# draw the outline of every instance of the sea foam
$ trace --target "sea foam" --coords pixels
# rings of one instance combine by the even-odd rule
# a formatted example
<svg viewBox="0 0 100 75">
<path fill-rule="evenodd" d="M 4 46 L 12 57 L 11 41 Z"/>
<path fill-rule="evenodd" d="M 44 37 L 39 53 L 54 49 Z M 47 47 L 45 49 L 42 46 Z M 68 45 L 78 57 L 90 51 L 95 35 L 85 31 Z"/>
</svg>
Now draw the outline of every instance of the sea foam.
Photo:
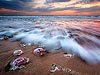
<svg viewBox="0 0 100 75">
<path fill-rule="evenodd" d="M 97 33 L 98 34 L 97 30 L 99 29 L 99 20 L 96 24 L 94 21 L 95 20 L 81 19 L 83 20 L 76 19 L 78 20 L 72 19 L 68 19 L 64 18 L 58 19 L 54 19 L 54 16 L 53 19 L 49 17 L 49 18 L 42 17 L 38 17 L 34 20 L 37 22 L 31 21 L 29 19 L 29 22 L 24 20 L 25 21 L 21 20 L 24 22 L 24 21 L 30 23 L 28 24 L 32 23 L 30 27 L 30 25 L 27 26 L 23 25 L 21 29 L 21 26 L 18 26 L 19 23 L 15 23 L 20 21 L 15 20 L 17 21 L 12 24 L 16 24 L 13 26 L 17 28 L 5 28 L 5 27 L 0 30 L 0 38 L 5 36 L 9 37 L 9 40 L 12 41 L 18 41 L 22 44 L 29 44 L 33 45 L 35 44 L 40 46 L 38 47 L 42 47 L 49 51 L 64 50 L 65 52 L 69 52 L 73 53 L 78 56 L 80 57 L 88 63 L 93 64 L 99 63 L 100 61 L 100 39 L 95 35 Z M 95 31 L 95 34 L 93 32 L 91 33 L 90 31 Z M 91 25 L 92 22 L 92 27 L 90 27 Z M 23 24 L 22 21 L 21 23 Z M 12 20 L 11 22 L 13 22 Z M 4 24 L 3 22 L 2 24 Z M 9 26 L 8 24 L 7 26 Z M 88 23 L 85 23 L 86 22 Z"/>
</svg>

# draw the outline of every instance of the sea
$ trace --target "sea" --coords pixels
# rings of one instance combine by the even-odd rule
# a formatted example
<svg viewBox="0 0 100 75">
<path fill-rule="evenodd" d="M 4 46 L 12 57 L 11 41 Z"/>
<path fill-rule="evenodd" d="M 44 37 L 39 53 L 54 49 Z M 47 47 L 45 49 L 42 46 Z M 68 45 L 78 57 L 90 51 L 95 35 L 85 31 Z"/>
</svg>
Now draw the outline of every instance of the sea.
<svg viewBox="0 0 100 75">
<path fill-rule="evenodd" d="M 78 56 L 84 60 L 88 63 L 92 64 L 99 63 L 100 61 L 100 16 L 0 16 L 0 39 L 5 38 L 3 37 L 8 37 L 10 42 L 11 41 L 14 42 L 14 41 L 18 41 L 21 43 L 19 44 L 30 45 L 39 45 L 39 47 L 42 47 L 49 51 L 57 51 L 62 50 L 66 52 L 70 52 Z"/>
</svg>

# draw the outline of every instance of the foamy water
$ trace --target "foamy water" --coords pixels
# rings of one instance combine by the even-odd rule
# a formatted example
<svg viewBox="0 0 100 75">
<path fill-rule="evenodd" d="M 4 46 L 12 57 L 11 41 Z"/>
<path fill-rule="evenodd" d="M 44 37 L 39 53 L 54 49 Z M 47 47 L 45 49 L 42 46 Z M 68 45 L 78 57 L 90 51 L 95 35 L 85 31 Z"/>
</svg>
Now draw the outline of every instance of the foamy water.
<svg viewBox="0 0 100 75">
<path fill-rule="evenodd" d="M 20 41 L 21 44 L 28 44 L 26 45 L 32 44 L 30 45 L 35 44 L 41 46 L 39 47 L 44 47 L 46 49 L 50 51 L 55 51 L 60 49 L 65 51 L 72 52 L 79 56 L 80 57 L 88 63 L 92 64 L 99 63 L 100 61 L 100 18 L 98 17 L 86 17 L 79 16 L 81 17 L 57 16 L 11 16 L 1 16 L 0 19 L 0 38 L 5 37 L 3 36 L 8 36 L 10 41 Z"/>
</svg>

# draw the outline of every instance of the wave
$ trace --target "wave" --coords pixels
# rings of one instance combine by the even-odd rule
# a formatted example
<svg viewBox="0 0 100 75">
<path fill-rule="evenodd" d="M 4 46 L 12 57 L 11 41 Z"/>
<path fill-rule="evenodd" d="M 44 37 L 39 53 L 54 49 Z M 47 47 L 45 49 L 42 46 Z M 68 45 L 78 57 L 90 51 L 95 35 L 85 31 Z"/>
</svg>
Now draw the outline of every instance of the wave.
<svg viewBox="0 0 100 75">
<path fill-rule="evenodd" d="M 91 64 L 95 64 L 100 62 L 100 38 L 99 40 L 100 33 L 99 28 L 100 20 L 98 19 L 93 19 L 95 20 L 89 19 L 81 19 L 83 20 L 75 19 L 57 19 L 49 18 L 51 19 L 38 17 L 37 20 L 35 16 L 35 21 L 31 20 L 33 21 L 28 20 L 28 21 L 18 21 L 20 20 L 13 21 L 9 20 L 10 24 L 16 24 L 14 25 L 10 25 L 13 27 L 9 27 L 9 26 L 8 20 L 4 23 L 3 21 L 1 26 L 0 31 L 0 38 L 7 36 L 7 38 L 8 36 L 10 41 L 20 41 L 21 44 L 25 44 L 27 45 L 31 44 L 31 45 L 35 44 L 48 50 L 49 51 L 63 50 L 67 52 L 71 52 L 75 54 L 80 57 L 88 63 Z M 4 24 L 6 25 L 4 27 L 3 24 Z M 17 25 L 22 25 L 22 27 L 20 26 Z M 25 23 L 27 22 L 28 22 L 26 25 Z M 28 23 L 29 23 L 29 25 L 27 25 Z"/>
</svg>

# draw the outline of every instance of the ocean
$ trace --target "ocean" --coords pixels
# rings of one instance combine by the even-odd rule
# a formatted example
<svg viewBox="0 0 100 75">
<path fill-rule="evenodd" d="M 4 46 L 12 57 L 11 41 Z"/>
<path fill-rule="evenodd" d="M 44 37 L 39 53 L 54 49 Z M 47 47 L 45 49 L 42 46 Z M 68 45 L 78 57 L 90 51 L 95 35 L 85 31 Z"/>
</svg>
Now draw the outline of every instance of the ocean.
<svg viewBox="0 0 100 75">
<path fill-rule="evenodd" d="M 80 57 L 88 63 L 94 64 L 100 62 L 100 16 L 0 16 L 0 39 L 4 38 L 5 37 L 9 37 L 9 40 L 12 41 L 18 41 L 22 44 L 29 45 L 33 45 L 35 44 L 40 46 L 38 47 L 42 47 L 49 51 L 55 51 L 59 50 L 59 49 L 67 52 L 71 52 Z"/>
</svg>

